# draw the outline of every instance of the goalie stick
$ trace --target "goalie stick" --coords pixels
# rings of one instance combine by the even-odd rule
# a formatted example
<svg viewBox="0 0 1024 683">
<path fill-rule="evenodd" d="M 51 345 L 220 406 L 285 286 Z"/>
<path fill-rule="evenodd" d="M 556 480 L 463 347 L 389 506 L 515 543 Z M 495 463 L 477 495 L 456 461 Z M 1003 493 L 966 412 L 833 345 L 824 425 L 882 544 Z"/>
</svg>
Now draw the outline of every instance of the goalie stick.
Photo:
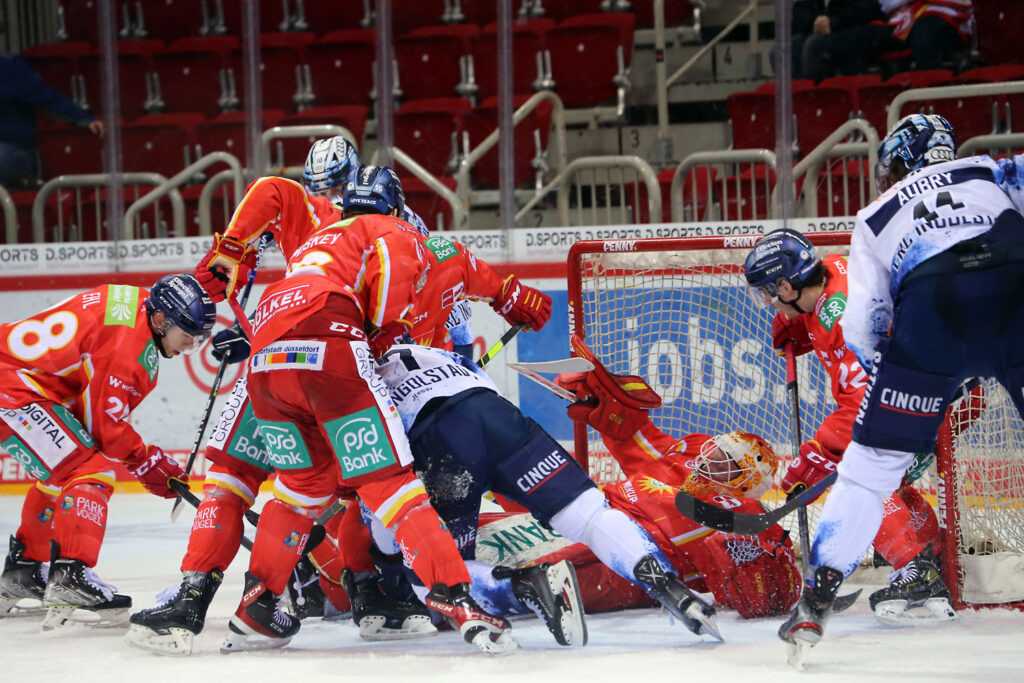
<svg viewBox="0 0 1024 683">
<path fill-rule="evenodd" d="M 595 368 L 594 364 L 585 358 L 577 357 L 571 357 L 564 359 L 549 361 L 516 363 L 515 365 L 532 371 L 538 373 L 544 373 L 555 374 L 589 372 Z"/>
<path fill-rule="evenodd" d="M 507 366 L 535 382 L 546 388 L 557 396 L 571 402 L 576 402 L 577 398 L 573 393 L 556 384 L 555 382 L 542 376 L 529 367 L 531 363 L 508 363 Z"/>
</svg>

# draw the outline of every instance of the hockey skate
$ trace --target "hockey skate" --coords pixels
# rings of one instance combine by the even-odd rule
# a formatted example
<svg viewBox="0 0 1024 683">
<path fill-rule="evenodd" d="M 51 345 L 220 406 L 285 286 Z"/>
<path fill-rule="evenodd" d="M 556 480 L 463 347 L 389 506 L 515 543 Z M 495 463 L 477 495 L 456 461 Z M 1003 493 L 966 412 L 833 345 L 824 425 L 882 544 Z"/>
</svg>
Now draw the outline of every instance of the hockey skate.
<svg viewBox="0 0 1024 683">
<path fill-rule="evenodd" d="M 3 572 L 0 576 L 0 618 L 8 617 L 42 615 L 45 611 L 43 601 L 49 567 L 47 563 L 24 559 L 24 545 L 11 535 L 9 545 L 9 553 L 5 560 Z"/>
<path fill-rule="evenodd" d="M 58 559 L 52 562 L 44 595 L 44 603 L 47 613 L 42 625 L 44 631 L 76 623 L 100 627 L 110 627 L 123 625 L 127 619 L 132 603 L 130 596 L 116 594 L 117 588 L 103 581 L 79 559 Z"/>
<path fill-rule="evenodd" d="M 350 600 L 353 620 L 359 628 L 359 634 L 362 639 L 370 641 L 399 640 L 433 636 L 437 634 L 437 629 L 431 622 L 429 612 L 423 604 L 393 600 L 385 596 L 379 588 L 377 575 L 371 574 L 357 578 L 353 572 L 344 569 L 341 576 L 341 582 Z"/>
<path fill-rule="evenodd" d="M 130 619 L 131 625 L 125 637 L 126 644 L 161 655 L 185 657 L 192 653 L 194 637 L 202 631 L 208 607 L 223 579 L 223 573 L 218 570 L 207 573 L 195 571 L 184 572 L 181 584 L 163 591 L 157 597 L 159 605 L 134 613 Z"/>
<path fill-rule="evenodd" d="M 937 562 L 929 550 L 925 550 L 903 567 L 889 575 L 889 586 L 870 594 L 869 602 L 877 620 L 884 624 L 892 626 L 910 626 L 928 622 L 932 623 L 950 621 L 957 617 L 951 604 L 949 591 L 941 578 Z"/>
<path fill-rule="evenodd" d="M 666 573 L 661 565 L 653 555 L 647 555 L 638 562 L 633 571 L 634 576 L 641 585 L 690 631 L 698 635 L 709 635 L 721 641 L 725 642 L 717 627 L 715 609 L 703 597 L 689 589 L 672 574 Z"/>
<path fill-rule="evenodd" d="M 798 670 L 803 670 L 808 651 L 822 639 L 825 625 L 833 612 L 833 602 L 844 577 L 842 573 L 827 566 L 823 566 L 816 569 L 814 587 L 805 586 L 802 595 L 793 611 L 778 631 L 780 639 L 787 643 L 788 655 L 788 663 Z"/>
<path fill-rule="evenodd" d="M 301 620 L 312 617 L 324 617 L 326 598 L 319 582 L 320 578 L 317 568 L 309 559 L 308 555 L 301 557 L 293 571 L 285 594 L 281 597 L 287 599 L 287 609 Z"/>
<path fill-rule="evenodd" d="M 517 569 L 497 566 L 492 572 L 496 579 L 510 578 L 512 590 L 517 599 L 532 610 L 545 624 L 560 645 L 580 647 L 586 645 L 588 637 L 581 595 L 579 590 L 573 565 L 565 559 L 555 564 L 545 563 L 532 567 Z"/>
<path fill-rule="evenodd" d="M 246 571 L 245 586 L 241 603 L 229 623 L 230 634 L 221 646 L 220 651 L 225 654 L 236 652 L 278 648 L 286 646 L 300 627 L 300 621 L 292 615 L 282 610 L 279 598 L 266 588 L 263 581 Z"/>
<path fill-rule="evenodd" d="M 470 586 L 467 582 L 449 587 L 444 584 L 436 584 L 425 598 L 426 606 L 438 612 L 448 619 L 454 629 L 461 633 L 466 642 L 475 645 L 487 655 L 507 655 L 519 649 L 519 645 L 512 635 L 508 621 L 503 618 L 492 616 L 479 607 L 470 595 Z"/>
</svg>

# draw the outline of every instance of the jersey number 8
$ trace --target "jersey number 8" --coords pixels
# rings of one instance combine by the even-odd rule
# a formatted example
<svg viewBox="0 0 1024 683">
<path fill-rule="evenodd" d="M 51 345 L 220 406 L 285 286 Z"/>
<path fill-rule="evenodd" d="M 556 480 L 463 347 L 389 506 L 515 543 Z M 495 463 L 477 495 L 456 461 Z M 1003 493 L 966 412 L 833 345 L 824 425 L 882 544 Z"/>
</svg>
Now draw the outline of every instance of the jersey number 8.
<svg viewBox="0 0 1024 683">
<path fill-rule="evenodd" d="M 60 311 L 50 315 L 44 321 L 27 320 L 15 326 L 8 337 L 8 346 L 13 355 L 22 360 L 31 361 L 43 356 L 48 351 L 62 348 L 72 340 L 77 332 L 78 322 L 75 314 L 65 311 Z"/>
</svg>

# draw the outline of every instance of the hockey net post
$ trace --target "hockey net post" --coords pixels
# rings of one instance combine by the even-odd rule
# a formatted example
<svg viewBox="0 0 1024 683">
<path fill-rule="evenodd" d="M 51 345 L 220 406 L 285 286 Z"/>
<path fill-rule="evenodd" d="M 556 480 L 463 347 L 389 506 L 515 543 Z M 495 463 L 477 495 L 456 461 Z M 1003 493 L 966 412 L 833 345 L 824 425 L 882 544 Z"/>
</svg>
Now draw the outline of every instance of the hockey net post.
<svg viewBox="0 0 1024 683">
<path fill-rule="evenodd" d="M 741 429 L 760 434 L 773 446 L 781 461 L 775 484 L 762 500 L 771 509 L 786 500 L 778 485 L 794 455 L 788 437 L 785 362 L 771 349 L 771 322 L 774 312 L 759 306 L 747 293 L 742 262 L 761 235 L 750 235 L 697 238 L 581 241 L 571 247 L 568 262 L 569 329 L 581 337 L 612 373 L 641 375 L 663 398 L 663 406 L 650 414 L 656 426 L 677 437 L 696 432 L 715 434 Z M 938 511 L 943 537 L 943 569 L 958 607 L 986 604 L 1012 605 L 1024 599 L 1024 457 L 1021 422 L 1002 388 L 989 386 L 987 403 L 968 429 L 944 425 L 937 449 L 938 476 L 934 467 L 914 484 Z M 824 369 L 812 354 L 799 357 L 800 399 L 805 436 L 811 435 L 835 406 Z M 595 430 L 577 422 L 574 434 L 575 455 L 598 483 L 619 480 L 623 475 Z M 808 233 L 820 254 L 848 254 L 850 233 Z M 808 507 L 812 534 L 825 498 Z M 788 518 L 784 524 L 796 537 L 795 518 Z M 1022 585 L 1020 594 L 1006 586 L 1015 580 Z M 979 592 L 978 581 L 988 586 Z"/>
</svg>

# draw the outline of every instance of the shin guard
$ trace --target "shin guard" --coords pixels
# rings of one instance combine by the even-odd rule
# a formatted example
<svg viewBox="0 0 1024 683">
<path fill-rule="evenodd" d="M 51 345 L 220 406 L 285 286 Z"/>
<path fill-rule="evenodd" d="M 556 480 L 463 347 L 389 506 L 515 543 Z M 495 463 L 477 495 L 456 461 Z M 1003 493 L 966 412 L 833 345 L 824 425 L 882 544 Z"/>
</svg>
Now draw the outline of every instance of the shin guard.
<svg viewBox="0 0 1024 683">
<path fill-rule="evenodd" d="M 899 493 L 910 513 L 911 523 L 921 544 L 930 546 L 933 554 L 938 557 L 942 548 L 939 524 L 934 510 L 917 489 L 910 485 L 906 485 L 900 489 Z"/>
<path fill-rule="evenodd" d="M 21 524 L 15 536 L 24 546 L 23 559 L 45 562 L 50 559 L 50 542 L 53 531 L 55 511 L 57 507 L 57 497 L 41 489 L 37 486 L 31 486 L 26 496 L 22 509 Z"/>
<path fill-rule="evenodd" d="M 104 536 L 106 523 L 108 502 L 110 491 L 108 487 L 90 483 L 79 483 L 63 489 L 58 498 L 58 508 L 55 512 L 54 539 L 59 545 L 61 558 L 81 560 L 88 567 L 95 566 Z"/>
<path fill-rule="evenodd" d="M 470 575 L 451 536 L 434 509 L 427 502 L 408 511 L 393 528 L 403 553 L 405 563 L 411 568 L 427 587 L 441 583 L 451 586 L 470 582 Z"/>
<path fill-rule="evenodd" d="M 208 490 L 196 513 L 190 534 L 188 547 L 181 565 L 181 571 L 197 571 L 205 574 L 215 569 L 224 571 L 237 554 L 243 531 L 243 516 L 249 504 L 233 492 L 215 487 Z"/>
<path fill-rule="evenodd" d="M 257 528 L 256 537 L 252 548 L 249 568 L 252 575 L 260 579 L 268 590 L 278 595 L 285 591 L 290 576 L 305 547 L 318 508 L 305 509 L 285 503 L 278 499 L 273 499 L 265 505 Z"/>
</svg>

